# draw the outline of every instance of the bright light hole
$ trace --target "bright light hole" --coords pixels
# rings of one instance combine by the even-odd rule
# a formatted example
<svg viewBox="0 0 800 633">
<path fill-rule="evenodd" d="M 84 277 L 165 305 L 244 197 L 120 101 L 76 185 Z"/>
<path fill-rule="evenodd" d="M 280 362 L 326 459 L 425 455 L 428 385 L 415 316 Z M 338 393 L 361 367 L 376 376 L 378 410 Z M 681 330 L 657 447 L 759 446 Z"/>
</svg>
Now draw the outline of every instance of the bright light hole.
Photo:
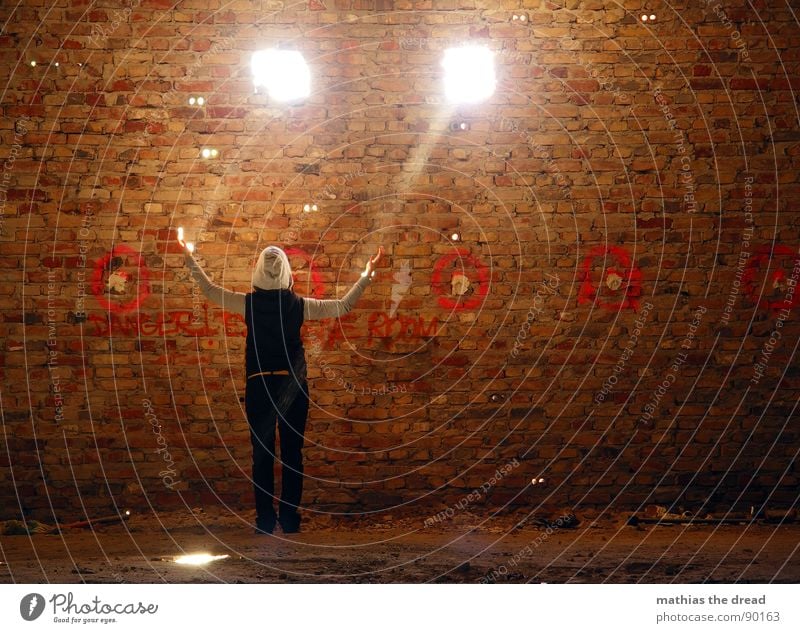
<svg viewBox="0 0 800 633">
<path fill-rule="evenodd" d="M 254 53 L 251 60 L 254 84 L 256 88 L 262 86 L 266 88 L 271 99 L 283 102 L 299 100 L 307 97 L 310 93 L 310 70 L 301 53 L 297 51 L 274 49 L 267 49 Z"/>
<path fill-rule="evenodd" d="M 446 50 L 442 64 L 445 70 L 445 93 L 449 101 L 456 103 L 477 103 L 487 99 L 495 92 L 496 84 L 493 55 L 491 51 L 484 46 L 464 46 L 459 48 L 451 48 Z"/>
<path fill-rule="evenodd" d="M 213 555 L 206 553 L 197 553 L 199 554 L 184 555 L 174 558 L 174 562 L 182 565 L 201 566 L 217 560 L 229 558 L 229 555 Z"/>
</svg>

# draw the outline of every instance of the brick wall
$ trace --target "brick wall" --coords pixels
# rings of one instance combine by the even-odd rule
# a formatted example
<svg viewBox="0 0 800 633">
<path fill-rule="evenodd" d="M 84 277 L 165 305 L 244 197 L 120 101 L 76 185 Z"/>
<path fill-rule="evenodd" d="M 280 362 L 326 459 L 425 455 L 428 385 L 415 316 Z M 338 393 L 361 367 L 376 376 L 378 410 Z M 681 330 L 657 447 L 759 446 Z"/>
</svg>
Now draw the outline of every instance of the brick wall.
<svg viewBox="0 0 800 633">
<path fill-rule="evenodd" d="M 323 0 L 295 4 L 269 0 L 135 0 L 131 3 L 44 0 L 2 10 L 2 219 L 0 267 L 3 446 L 0 456 L 2 515 L 79 516 L 150 504 L 157 509 L 220 503 L 250 508 L 249 441 L 243 409 L 243 322 L 199 298 L 173 242 L 176 226 L 184 226 L 210 276 L 230 289 L 246 291 L 254 258 L 269 243 L 290 249 L 301 294 L 341 297 L 379 243 L 388 251 L 387 263 L 351 315 L 305 328 L 311 392 L 305 503 L 316 509 L 384 510 L 399 505 L 424 514 L 470 496 L 468 504 L 637 507 L 640 503 L 677 503 L 689 509 L 791 506 L 797 497 L 798 296 L 793 295 L 798 245 L 798 27 L 785 3 L 681 2 L 671 5 L 568 0 L 508 2 Z M 440 58 L 445 47 L 469 39 L 495 51 L 499 88 L 487 104 L 455 108 L 442 100 Z M 280 106 L 253 90 L 248 60 L 254 50 L 279 43 L 302 50 L 313 71 L 313 95 L 301 106 Z M 203 147 L 219 152 L 205 161 Z"/>
</svg>

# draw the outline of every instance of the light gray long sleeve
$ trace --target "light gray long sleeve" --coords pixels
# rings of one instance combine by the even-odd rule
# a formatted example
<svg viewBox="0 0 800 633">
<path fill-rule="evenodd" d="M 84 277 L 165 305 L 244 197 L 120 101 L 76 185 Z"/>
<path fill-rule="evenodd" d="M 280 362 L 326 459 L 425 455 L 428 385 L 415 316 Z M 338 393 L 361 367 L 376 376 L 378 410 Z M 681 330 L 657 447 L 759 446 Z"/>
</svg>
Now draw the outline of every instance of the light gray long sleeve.
<svg viewBox="0 0 800 633">
<path fill-rule="evenodd" d="M 372 280 L 367 276 L 361 276 L 358 280 L 345 295 L 342 299 L 328 300 L 323 300 L 306 297 L 303 298 L 304 304 L 304 320 L 317 320 L 327 318 L 337 318 L 351 311 L 362 294 L 364 290 Z"/>
<path fill-rule="evenodd" d="M 211 281 L 191 254 L 186 254 L 186 263 L 189 267 L 192 276 L 198 284 L 203 295 L 210 301 L 220 306 L 227 311 L 239 314 L 245 316 L 245 293 L 229 291 L 215 284 Z"/>
<path fill-rule="evenodd" d="M 304 309 L 304 320 L 318 320 L 326 318 L 337 318 L 351 311 L 367 286 L 371 283 L 371 278 L 362 275 L 342 299 L 321 300 L 307 297 L 303 297 Z M 186 263 L 190 270 L 192 276 L 198 284 L 203 295 L 210 301 L 220 306 L 227 311 L 232 312 L 245 316 L 245 293 L 230 291 L 215 284 L 210 280 L 201 267 L 191 254 L 186 254 Z"/>
</svg>

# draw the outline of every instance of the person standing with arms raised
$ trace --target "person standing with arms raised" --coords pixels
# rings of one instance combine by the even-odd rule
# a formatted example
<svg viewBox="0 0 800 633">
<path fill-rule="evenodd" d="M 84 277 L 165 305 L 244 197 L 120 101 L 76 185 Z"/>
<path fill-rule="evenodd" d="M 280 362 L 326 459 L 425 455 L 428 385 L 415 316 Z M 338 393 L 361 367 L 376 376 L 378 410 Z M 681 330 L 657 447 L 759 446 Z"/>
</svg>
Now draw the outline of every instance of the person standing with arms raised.
<svg viewBox="0 0 800 633">
<path fill-rule="evenodd" d="M 178 242 L 184 250 L 186 263 L 205 297 L 228 311 L 243 315 L 247 328 L 245 358 L 247 382 L 245 392 L 245 401 L 253 451 L 252 472 L 256 504 L 256 533 L 272 534 L 277 520 L 284 533 L 299 532 L 301 520 L 298 510 L 302 496 L 303 472 L 302 450 L 309 403 L 305 352 L 299 331 L 304 321 L 341 317 L 351 310 L 375 275 L 375 267 L 383 254 L 382 246 L 367 263 L 364 272 L 342 299 L 322 300 L 300 296 L 293 291 L 292 271 L 286 253 L 277 246 L 268 246 L 260 254 L 252 276 L 253 291 L 246 293 L 229 291 L 211 282 L 193 256 L 193 245 L 184 241 L 182 229 L 178 230 Z M 274 506 L 274 467 L 276 425 L 279 431 L 282 469 L 282 486 L 277 515 Z"/>
</svg>

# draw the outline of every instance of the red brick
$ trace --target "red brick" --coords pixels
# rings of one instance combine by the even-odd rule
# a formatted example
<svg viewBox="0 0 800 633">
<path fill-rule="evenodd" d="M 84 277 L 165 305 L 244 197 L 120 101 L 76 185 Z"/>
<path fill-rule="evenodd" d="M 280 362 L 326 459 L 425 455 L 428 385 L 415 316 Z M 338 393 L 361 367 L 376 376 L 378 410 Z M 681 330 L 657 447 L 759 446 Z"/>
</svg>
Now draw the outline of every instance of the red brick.
<svg viewBox="0 0 800 633">
<path fill-rule="evenodd" d="M 766 16 L 771 42 L 746 25 L 747 58 L 719 22 L 701 24 L 701 42 L 677 31 L 660 38 L 663 55 L 634 19 L 615 25 L 614 39 L 598 40 L 608 17 L 594 0 L 576 23 L 548 8 L 529 14 L 545 47 L 531 52 L 531 28 L 461 9 L 443 8 L 434 26 L 413 12 L 396 12 L 378 25 L 347 19 L 356 6 L 343 0 L 268 19 L 242 7 L 218 12 L 168 0 L 144 0 L 104 41 L 88 43 L 91 26 L 110 28 L 111 10 L 83 14 L 87 1 L 48 15 L 28 9 L 14 17 L 14 37 L 0 35 L 8 82 L 1 162 L 5 166 L 0 265 L 0 371 L 9 388 L 3 402 L 11 457 L 19 492 L 37 513 L 49 509 L 39 469 L 44 458 L 59 512 L 81 514 L 81 491 L 87 508 L 100 511 L 112 502 L 96 493 L 104 468 L 110 490 L 123 491 L 137 474 L 157 510 L 228 499 L 238 508 L 253 506 L 251 484 L 230 459 L 247 468 L 250 439 L 242 412 L 244 320 L 195 299 L 173 227 L 185 226 L 214 282 L 247 292 L 254 255 L 268 243 L 292 246 L 313 254 L 320 286 L 307 287 L 308 264 L 298 267 L 300 292 L 342 297 L 379 242 L 387 249 L 386 261 L 350 316 L 304 327 L 307 349 L 314 333 L 325 349 L 311 359 L 308 471 L 325 479 L 309 483 L 308 503 L 371 510 L 391 499 L 414 502 L 437 486 L 445 507 L 492 476 L 497 465 L 526 454 L 522 468 L 495 486 L 488 504 L 513 497 L 533 474 L 544 471 L 565 498 L 635 507 L 648 497 L 735 503 L 743 487 L 719 484 L 749 481 L 754 465 L 735 456 L 769 454 L 758 475 L 774 501 L 796 497 L 796 474 L 784 478 L 797 438 L 768 432 L 783 425 L 800 390 L 800 373 L 791 363 L 791 342 L 800 334 L 793 310 L 760 384 L 750 384 L 754 364 L 776 326 L 776 315 L 740 286 L 729 323 L 720 319 L 731 292 L 740 253 L 775 243 L 797 249 L 800 142 L 792 93 L 800 88 L 800 60 L 789 27 L 778 14 Z M 437 66 L 452 21 L 461 35 L 486 40 L 497 53 L 505 83 L 487 103 L 445 109 Z M 300 46 L 312 64 L 315 94 L 303 104 L 280 105 L 253 90 L 247 65 L 259 37 L 279 38 L 289 24 L 310 35 Z M 48 272 L 56 272 L 55 329 L 72 453 L 65 454 L 47 367 Z M 144 389 L 156 408 L 186 489 L 169 492 L 156 474 L 155 436 L 142 417 Z M 682 367 L 646 429 L 637 421 L 675 359 L 700 304 L 708 309 Z M 143 254 L 148 273 L 139 278 L 132 260 L 118 260 L 131 281 L 105 305 L 107 272 L 95 267 L 114 245 Z M 452 292 L 454 261 L 431 283 L 438 261 L 461 249 L 469 288 L 460 300 Z M 613 250 L 622 248 L 641 277 L 627 293 L 609 288 L 610 272 L 627 273 Z M 654 305 L 615 384 L 597 401 L 649 301 Z M 746 249 L 744 205 L 750 192 L 756 231 Z M 682 156 L 687 156 L 696 210 L 688 213 Z M 86 322 L 75 322 L 79 288 L 85 293 Z M 398 291 L 400 264 L 407 263 L 412 286 Z M 719 447 L 700 476 L 696 470 L 717 438 Z M 10 483 L 0 477 L 0 499 L 16 499 Z M 202 146 L 222 150 L 215 161 L 198 158 Z M 18 43 L 41 38 L 28 52 L 20 65 Z M 339 484 L 366 479 L 373 481 L 368 492 Z M 38 441 L 28 439 L 31 397 Z M 335 370 L 334 380 L 320 374 L 320 357 Z M 471 129 L 450 134 L 448 124 L 464 120 Z M 205 108 L 187 106 L 190 95 L 204 95 Z M 401 36 L 425 43 L 414 50 L 401 46 Z M 738 24 L 748 12 L 734 7 L 728 14 Z M 542 307 L 526 322 L 537 291 Z M 140 305 L 126 305 L 138 290 L 146 291 Z M 484 277 L 491 287 L 485 297 L 476 294 Z M 320 210 L 305 215 L 302 205 L 313 201 Z M 557 289 L 542 286 L 557 272 Z M 755 178 L 745 189 L 745 164 Z M 676 62 L 688 77 L 669 71 Z M 202 324 L 190 323 L 198 307 Z"/>
</svg>

